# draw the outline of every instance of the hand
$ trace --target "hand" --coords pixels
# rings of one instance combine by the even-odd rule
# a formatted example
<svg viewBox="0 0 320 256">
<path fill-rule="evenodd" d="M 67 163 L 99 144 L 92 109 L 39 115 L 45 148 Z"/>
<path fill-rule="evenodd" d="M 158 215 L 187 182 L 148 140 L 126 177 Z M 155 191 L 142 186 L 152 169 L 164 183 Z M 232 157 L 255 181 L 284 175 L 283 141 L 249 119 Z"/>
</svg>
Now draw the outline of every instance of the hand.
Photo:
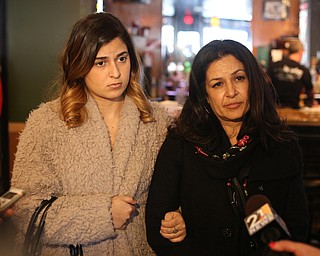
<svg viewBox="0 0 320 256">
<path fill-rule="evenodd" d="M 186 236 L 186 228 L 184 220 L 180 211 L 172 211 L 174 212 L 169 212 L 165 214 L 164 220 L 161 221 L 161 225 L 160 232 L 163 237 L 168 239 L 172 242 L 179 242 L 183 241 Z"/>
<path fill-rule="evenodd" d="M 280 252 L 288 252 L 292 253 L 296 256 L 307 256 L 305 255 L 312 256 L 319 256 L 320 254 L 320 249 L 317 248 L 307 244 L 296 242 L 285 240 L 281 240 L 283 241 L 278 241 L 269 243 L 269 246 L 272 250 Z"/>
<path fill-rule="evenodd" d="M 6 210 L 2 213 L 1 213 L 0 218 L 0 222 L 1 224 L 4 220 L 4 218 L 8 218 L 12 216 L 13 214 L 13 210 L 14 209 L 10 208 Z"/>
<path fill-rule="evenodd" d="M 127 221 L 129 220 L 132 214 L 136 209 L 135 205 L 137 202 L 132 197 L 120 195 L 112 198 L 112 205 L 111 210 L 113 221 L 113 222 L 115 229 L 117 229 L 122 230 L 126 228 Z"/>
</svg>

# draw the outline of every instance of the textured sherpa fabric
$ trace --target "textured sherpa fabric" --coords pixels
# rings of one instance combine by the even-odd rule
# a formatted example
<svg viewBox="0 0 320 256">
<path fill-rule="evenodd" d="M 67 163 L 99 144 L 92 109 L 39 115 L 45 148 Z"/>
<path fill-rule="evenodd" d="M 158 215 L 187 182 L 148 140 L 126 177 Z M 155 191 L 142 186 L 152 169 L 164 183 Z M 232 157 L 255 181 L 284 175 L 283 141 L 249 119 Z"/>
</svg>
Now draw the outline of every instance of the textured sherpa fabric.
<svg viewBox="0 0 320 256">
<path fill-rule="evenodd" d="M 13 220 L 18 230 L 17 241 L 17 249 L 21 245 L 30 218 L 35 208 L 44 199 L 48 199 L 52 194 L 58 197 L 48 212 L 44 232 L 40 246 L 41 254 L 46 256 L 55 255 L 69 255 L 68 244 L 82 244 L 86 255 L 140 255 L 154 255 L 146 241 L 145 226 L 145 205 L 155 160 L 159 149 L 165 137 L 170 119 L 165 110 L 156 103 L 152 103 L 156 122 L 144 124 L 139 117 L 139 112 L 132 99 L 126 96 L 120 119 L 120 126 L 113 151 L 112 152 L 108 130 L 96 104 L 90 96 L 86 106 L 88 113 L 88 120 L 81 127 L 68 129 L 65 124 L 58 116 L 59 100 L 41 104 L 38 109 L 31 112 L 24 129 L 20 136 L 13 170 L 12 185 L 26 190 L 26 196 L 16 204 Z M 126 195 L 134 197 L 140 205 L 138 216 L 134 217 L 124 231 L 114 230 L 111 213 L 111 198 L 117 195 Z"/>
</svg>

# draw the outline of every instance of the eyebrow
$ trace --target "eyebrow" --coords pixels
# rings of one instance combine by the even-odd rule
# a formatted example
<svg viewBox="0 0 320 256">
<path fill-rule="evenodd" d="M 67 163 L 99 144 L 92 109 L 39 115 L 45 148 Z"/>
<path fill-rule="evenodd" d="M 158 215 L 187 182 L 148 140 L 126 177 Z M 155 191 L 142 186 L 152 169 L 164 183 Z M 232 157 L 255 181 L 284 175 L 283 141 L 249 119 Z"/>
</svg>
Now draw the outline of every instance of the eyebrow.
<svg viewBox="0 0 320 256">
<path fill-rule="evenodd" d="M 230 74 L 233 75 L 241 71 L 241 72 L 245 72 L 245 70 L 240 68 L 241 69 L 238 69 L 232 73 Z M 210 81 L 222 79 L 221 77 L 215 77 L 217 78 L 212 78 L 208 81 L 210 82 Z"/>
<path fill-rule="evenodd" d="M 128 54 L 129 54 L 128 51 L 124 51 L 116 55 L 116 59 L 117 58 L 123 55 Z M 94 59 L 99 60 L 107 59 L 110 57 L 106 56 L 100 56 L 102 57 L 97 57 Z"/>
</svg>

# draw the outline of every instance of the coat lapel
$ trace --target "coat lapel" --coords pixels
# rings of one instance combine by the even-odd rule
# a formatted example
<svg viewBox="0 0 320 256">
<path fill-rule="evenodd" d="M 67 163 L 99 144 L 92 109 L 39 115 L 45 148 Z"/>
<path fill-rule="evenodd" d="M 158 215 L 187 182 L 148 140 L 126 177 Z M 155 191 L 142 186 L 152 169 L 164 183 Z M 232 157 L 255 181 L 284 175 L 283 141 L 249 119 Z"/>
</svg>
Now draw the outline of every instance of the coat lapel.
<svg viewBox="0 0 320 256">
<path fill-rule="evenodd" d="M 132 99 L 126 96 L 124 105 L 121 113 L 120 120 L 119 129 L 113 153 L 115 165 L 114 188 L 114 193 L 116 194 L 125 192 L 121 188 L 123 185 L 123 179 L 128 180 L 128 172 L 134 170 L 128 170 L 133 167 L 132 165 L 128 169 L 128 165 L 133 153 L 137 151 L 136 147 L 139 128 L 141 122 L 140 119 L 140 114 L 137 108 Z"/>
</svg>

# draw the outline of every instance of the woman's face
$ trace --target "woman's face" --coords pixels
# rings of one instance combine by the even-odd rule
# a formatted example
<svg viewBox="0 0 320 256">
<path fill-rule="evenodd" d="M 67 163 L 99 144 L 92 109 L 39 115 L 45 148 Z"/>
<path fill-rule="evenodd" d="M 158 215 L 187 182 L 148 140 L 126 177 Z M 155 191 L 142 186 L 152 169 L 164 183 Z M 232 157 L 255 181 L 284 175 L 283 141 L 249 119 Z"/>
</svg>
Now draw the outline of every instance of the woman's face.
<svg viewBox="0 0 320 256">
<path fill-rule="evenodd" d="M 207 100 L 213 111 L 221 122 L 229 121 L 234 122 L 238 122 L 247 110 L 249 105 L 248 100 L 248 92 L 249 82 L 245 70 L 244 65 L 232 55 L 228 55 L 218 60 L 211 63 L 208 68 L 206 74 L 206 84 Z"/>
<path fill-rule="evenodd" d="M 131 66 L 130 59 L 127 47 L 120 38 L 115 38 L 115 39 L 101 47 L 97 54 L 94 64 L 89 72 L 85 77 L 85 81 L 87 88 L 92 96 L 96 101 L 106 100 L 113 101 L 118 101 L 123 99 L 123 95 L 128 85 L 130 77 L 130 72 Z"/>
</svg>

